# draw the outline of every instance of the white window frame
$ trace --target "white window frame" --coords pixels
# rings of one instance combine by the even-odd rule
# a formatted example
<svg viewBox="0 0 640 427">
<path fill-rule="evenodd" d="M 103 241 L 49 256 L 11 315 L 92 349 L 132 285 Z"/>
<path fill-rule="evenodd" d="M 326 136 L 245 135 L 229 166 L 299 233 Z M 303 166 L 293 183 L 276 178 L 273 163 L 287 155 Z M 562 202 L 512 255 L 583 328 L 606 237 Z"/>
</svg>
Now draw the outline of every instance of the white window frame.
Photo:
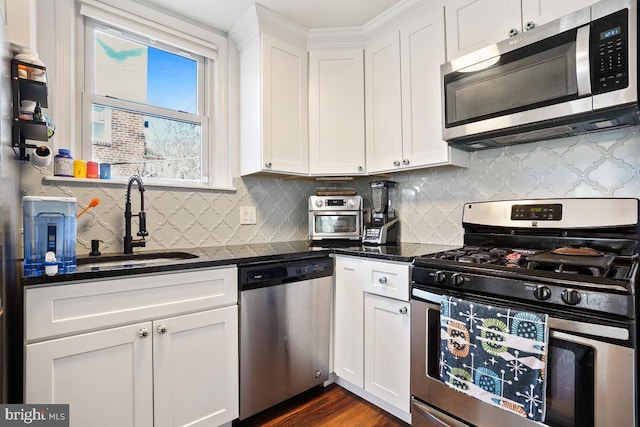
<svg viewBox="0 0 640 427">
<path fill-rule="evenodd" d="M 237 119 L 235 100 L 229 98 L 230 63 L 229 40 L 224 33 L 209 29 L 151 7 L 128 0 L 57 0 L 53 2 L 44 2 L 37 8 L 38 26 L 38 49 L 41 59 L 46 63 L 50 97 L 48 113 L 53 117 L 56 124 L 56 136 L 51 140 L 54 151 L 60 148 L 70 148 L 75 159 L 90 160 L 87 140 L 82 137 L 83 129 L 91 125 L 91 117 L 83 112 L 85 17 L 137 34 L 149 35 L 168 44 L 210 59 L 204 76 L 206 87 L 205 113 L 209 121 L 207 130 L 209 143 L 207 155 L 208 170 L 203 170 L 204 183 L 190 184 L 184 181 L 156 183 L 161 186 L 229 191 L 234 189 L 231 178 L 237 167 L 237 135 L 229 120 Z"/>
<path fill-rule="evenodd" d="M 83 146 L 82 150 L 84 158 L 92 158 L 93 105 L 98 104 L 107 107 L 182 121 L 197 123 L 201 130 L 201 170 L 202 180 L 184 180 L 161 178 L 144 178 L 148 183 L 155 182 L 179 185 L 208 184 L 211 176 L 209 162 L 209 147 L 215 143 L 209 131 L 209 124 L 211 111 L 209 98 L 215 96 L 214 91 L 208 87 L 206 76 L 211 68 L 214 59 L 201 56 L 188 52 L 180 46 L 173 47 L 164 41 L 166 34 L 136 34 L 124 26 L 132 24 L 127 19 L 123 19 L 119 28 L 85 16 L 84 30 L 85 34 L 84 87 L 82 105 L 83 118 L 82 135 Z M 93 92 L 95 85 L 95 33 L 99 31 L 146 45 L 152 46 L 156 44 L 158 48 L 174 54 L 190 57 L 198 62 L 197 71 L 197 110 L 195 114 L 182 112 L 100 95 Z M 182 40 L 178 40 L 173 43 L 178 44 Z"/>
</svg>

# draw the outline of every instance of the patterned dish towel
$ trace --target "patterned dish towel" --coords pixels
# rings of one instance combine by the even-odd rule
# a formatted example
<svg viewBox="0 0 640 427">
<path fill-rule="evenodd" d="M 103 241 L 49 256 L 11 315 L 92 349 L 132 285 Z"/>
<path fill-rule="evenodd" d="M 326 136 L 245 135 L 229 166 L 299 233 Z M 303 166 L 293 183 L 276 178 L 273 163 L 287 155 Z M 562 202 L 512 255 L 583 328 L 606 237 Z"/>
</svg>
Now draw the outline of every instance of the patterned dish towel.
<svg viewBox="0 0 640 427">
<path fill-rule="evenodd" d="M 545 395 L 546 389 L 545 371 L 549 332 L 547 315 L 485 305 L 443 295 L 441 302 L 441 342 L 440 379 L 449 386 L 483 401 L 535 421 L 544 422 L 546 407 Z"/>
</svg>

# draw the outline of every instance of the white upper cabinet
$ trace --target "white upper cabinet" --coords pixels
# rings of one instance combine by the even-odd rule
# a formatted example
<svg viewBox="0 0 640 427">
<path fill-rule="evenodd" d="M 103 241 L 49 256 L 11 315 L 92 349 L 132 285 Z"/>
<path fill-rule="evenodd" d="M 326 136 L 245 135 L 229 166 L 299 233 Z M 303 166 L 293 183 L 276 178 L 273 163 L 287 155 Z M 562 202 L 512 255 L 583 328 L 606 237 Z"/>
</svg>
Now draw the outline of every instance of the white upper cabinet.
<svg viewBox="0 0 640 427">
<path fill-rule="evenodd" d="M 596 2 L 589 0 L 523 0 L 519 1 L 509 0 L 450 0 L 445 3 L 447 34 L 447 58 L 450 60 L 531 29 Z"/>
<path fill-rule="evenodd" d="M 440 77 L 440 65 L 446 61 L 445 52 L 444 10 L 439 7 L 430 12 L 417 15 L 400 28 L 402 101 L 402 113 L 403 167 L 411 167 L 434 166 L 448 164 L 468 167 L 469 154 L 449 147 L 442 139 L 442 117 Z"/>
<path fill-rule="evenodd" d="M 523 28 L 526 30 L 532 26 L 537 26 L 554 20 L 597 2 L 599 0 L 564 0 L 560 1 L 556 0 L 521 0 L 522 10 L 522 16 Z"/>
<path fill-rule="evenodd" d="M 317 49 L 309 51 L 309 170 L 311 175 L 359 175 L 365 173 L 364 96 L 364 70 L 362 49 Z"/>
<path fill-rule="evenodd" d="M 398 31 L 393 31 L 380 36 L 368 43 L 365 50 L 366 116 L 366 159 L 368 172 L 387 171 L 401 168 L 403 156 L 402 146 L 401 97 L 400 54 L 400 40 Z"/>
<path fill-rule="evenodd" d="M 444 165 L 468 166 L 469 154 L 449 147 L 441 136 L 442 121 L 439 67 L 446 59 L 444 13 L 442 3 L 423 0 L 390 9 L 357 31 L 341 29 L 333 31 L 312 32 L 256 4 L 231 28 L 230 35 L 239 49 L 240 93 L 240 158 L 241 175 L 264 173 L 315 176 L 365 175 Z"/>
<path fill-rule="evenodd" d="M 241 175 L 247 175 L 263 172 L 271 172 L 279 174 L 309 175 L 307 78 L 307 54 L 304 37 L 286 37 L 281 30 L 276 36 L 262 28 L 261 18 L 270 23 L 284 21 L 283 25 L 296 26 L 258 5 L 254 6 L 232 30 L 231 34 L 238 44 L 239 52 L 240 84 L 240 133 Z"/>
<path fill-rule="evenodd" d="M 385 32 L 370 41 L 365 48 L 366 149 L 368 173 L 388 172 L 442 165 L 468 166 L 469 154 L 450 148 L 442 138 L 442 123 L 440 77 L 440 65 L 445 62 L 445 36 L 444 13 L 441 7 L 431 7 L 417 13 L 401 24 L 398 29 Z"/>
</svg>

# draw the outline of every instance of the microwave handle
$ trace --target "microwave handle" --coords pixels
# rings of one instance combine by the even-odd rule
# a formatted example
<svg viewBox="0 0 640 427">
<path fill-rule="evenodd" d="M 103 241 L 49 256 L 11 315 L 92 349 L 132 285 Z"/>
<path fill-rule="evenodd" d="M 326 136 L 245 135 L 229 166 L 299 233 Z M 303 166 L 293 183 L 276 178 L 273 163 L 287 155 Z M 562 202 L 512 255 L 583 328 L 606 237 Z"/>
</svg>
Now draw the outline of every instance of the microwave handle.
<svg viewBox="0 0 640 427">
<path fill-rule="evenodd" d="M 587 96 L 591 95 L 590 62 L 590 24 L 577 28 L 576 39 L 576 72 L 578 96 Z"/>
</svg>

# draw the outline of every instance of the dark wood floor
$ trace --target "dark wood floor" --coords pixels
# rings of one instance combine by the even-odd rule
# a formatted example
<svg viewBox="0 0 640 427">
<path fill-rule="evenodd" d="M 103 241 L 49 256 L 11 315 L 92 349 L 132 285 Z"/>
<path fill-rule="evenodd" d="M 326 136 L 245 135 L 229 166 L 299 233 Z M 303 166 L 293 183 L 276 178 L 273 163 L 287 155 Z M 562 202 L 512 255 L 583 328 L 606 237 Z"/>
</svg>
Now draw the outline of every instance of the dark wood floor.
<svg viewBox="0 0 640 427">
<path fill-rule="evenodd" d="M 387 427 L 407 427 L 407 424 L 364 400 L 336 384 L 332 384 L 323 389 L 319 388 L 310 391 L 245 420 L 234 423 L 234 427 L 252 427 L 256 426 L 287 427 L 308 427 L 331 426 L 360 427 L 376 426 Z"/>
</svg>

